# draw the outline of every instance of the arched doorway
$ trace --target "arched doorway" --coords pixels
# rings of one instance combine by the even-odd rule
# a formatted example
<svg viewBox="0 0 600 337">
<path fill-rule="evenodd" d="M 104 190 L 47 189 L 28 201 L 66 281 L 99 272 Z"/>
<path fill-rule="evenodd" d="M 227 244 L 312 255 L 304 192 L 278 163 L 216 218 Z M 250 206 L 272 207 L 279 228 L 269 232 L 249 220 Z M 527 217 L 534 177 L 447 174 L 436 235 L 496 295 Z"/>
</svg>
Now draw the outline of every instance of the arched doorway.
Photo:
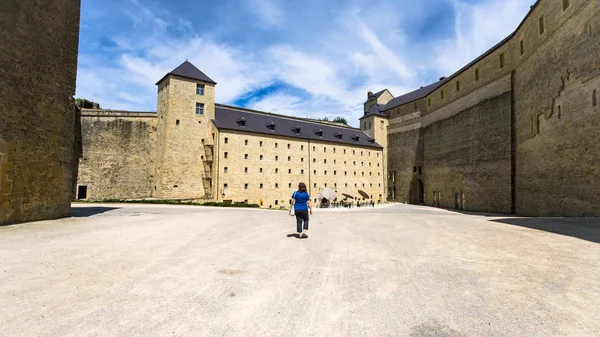
<svg viewBox="0 0 600 337">
<path fill-rule="evenodd" d="M 412 182 L 409 194 L 409 203 L 412 204 L 416 205 L 420 205 L 424 204 L 424 185 L 421 179 L 419 179 L 415 178 Z"/>
</svg>

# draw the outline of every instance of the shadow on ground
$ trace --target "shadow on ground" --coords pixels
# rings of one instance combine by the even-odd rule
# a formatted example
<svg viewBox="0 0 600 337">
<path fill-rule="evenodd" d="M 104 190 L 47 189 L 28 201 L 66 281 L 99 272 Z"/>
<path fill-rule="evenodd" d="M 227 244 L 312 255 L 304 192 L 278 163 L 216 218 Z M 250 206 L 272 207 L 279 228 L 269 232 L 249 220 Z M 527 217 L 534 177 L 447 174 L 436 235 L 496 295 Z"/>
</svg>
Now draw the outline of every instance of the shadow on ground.
<svg viewBox="0 0 600 337">
<path fill-rule="evenodd" d="M 71 210 L 71 217 L 88 217 L 99 214 L 118 209 L 120 208 L 112 207 L 72 207 Z"/>
<path fill-rule="evenodd" d="M 569 236 L 596 243 L 600 243 L 600 218 L 507 218 L 505 219 L 490 220 L 490 221 L 506 224 L 528 228 Z"/>
</svg>

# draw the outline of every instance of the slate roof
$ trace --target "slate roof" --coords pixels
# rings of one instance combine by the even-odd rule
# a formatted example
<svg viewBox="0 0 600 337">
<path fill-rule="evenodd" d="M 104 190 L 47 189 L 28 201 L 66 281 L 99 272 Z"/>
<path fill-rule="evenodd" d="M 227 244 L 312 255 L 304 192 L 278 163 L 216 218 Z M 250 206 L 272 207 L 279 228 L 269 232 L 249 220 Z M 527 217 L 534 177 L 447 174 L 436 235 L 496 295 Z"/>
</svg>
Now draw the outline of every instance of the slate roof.
<svg viewBox="0 0 600 337">
<path fill-rule="evenodd" d="M 384 89 L 372 95 L 365 103 L 369 102 L 380 97 L 387 89 Z"/>
<path fill-rule="evenodd" d="M 424 97 L 428 95 L 447 82 L 451 80 L 471 67 L 495 51 L 507 42 L 512 39 L 521 28 L 539 4 L 541 0 L 537 0 L 534 4 L 530 6 L 530 10 L 514 32 L 498 43 L 481 55 L 460 69 L 444 80 L 440 81 L 393 99 L 387 103 L 385 109 L 388 110 Z"/>
<path fill-rule="evenodd" d="M 388 110 L 425 97 L 447 82 L 450 79 L 445 79 L 421 88 L 412 92 L 406 94 L 395 98 L 389 101 L 386 105 L 384 109 Z"/>
<path fill-rule="evenodd" d="M 220 104 L 215 104 L 215 118 L 213 122 L 218 129 L 284 136 L 311 140 L 315 140 L 366 147 L 377 149 L 383 148 L 359 129 L 347 127 L 339 127 L 332 125 L 315 122 L 303 119 L 229 106 Z"/>
<path fill-rule="evenodd" d="M 186 61 L 172 71 L 168 73 L 155 84 L 157 85 L 163 81 L 166 77 L 170 75 L 174 75 L 182 77 L 191 79 L 198 80 L 205 82 L 217 84 L 205 74 L 193 65 L 193 64 L 186 60 Z"/>
<path fill-rule="evenodd" d="M 360 119 L 363 119 L 373 115 L 379 115 L 377 116 L 387 117 L 386 113 L 385 112 L 386 105 L 382 104 L 375 104 L 371 109 L 366 112 L 365 113 Z"/>
</svg>

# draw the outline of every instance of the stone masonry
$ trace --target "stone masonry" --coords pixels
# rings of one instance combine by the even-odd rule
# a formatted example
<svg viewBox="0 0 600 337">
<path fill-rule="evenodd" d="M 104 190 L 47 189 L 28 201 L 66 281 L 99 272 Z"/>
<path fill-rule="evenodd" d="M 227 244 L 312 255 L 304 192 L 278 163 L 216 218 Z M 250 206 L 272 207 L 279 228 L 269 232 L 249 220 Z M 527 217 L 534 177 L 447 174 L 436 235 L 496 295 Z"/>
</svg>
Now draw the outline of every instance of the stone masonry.
<svg viewBox="0 0 600 337">
<path fill-rule="evenodd" d="M 29 0 L 2 0 L 0 4 L 0 99 L 0 224 L 6 224 L 69 216 L 73 173 L 76 163 L 74 144 L 74 130 L 76 122 L 76 111 L 73 100 L 75 91 L 78 48 L 80 0 L 59 0 L 48 2 Z"/>
<path fill-rule="evenodd" d="M 600 172 L 597 162 L 600 157 L 600 112 L 597 101 L 600 88 L 600 36 L 597 31 L 600 17 L 598 0 L 574 0 L 564 1 L 538 0 L 515 33 L 449 78 L 444 78 L 425 95 L 396 106 L 385 105 L 388 121 L 388 192 L 395 200 L 458 209 L 540 216 L 575 216 L 600 215 Z"/>
</svg>

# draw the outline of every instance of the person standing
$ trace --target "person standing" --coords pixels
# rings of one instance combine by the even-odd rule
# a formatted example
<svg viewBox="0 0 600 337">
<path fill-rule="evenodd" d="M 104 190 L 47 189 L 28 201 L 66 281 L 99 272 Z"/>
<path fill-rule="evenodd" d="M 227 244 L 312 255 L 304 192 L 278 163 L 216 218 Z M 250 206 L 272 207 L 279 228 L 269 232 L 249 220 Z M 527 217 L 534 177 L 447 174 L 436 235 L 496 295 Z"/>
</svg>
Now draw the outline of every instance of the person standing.
<svg viewBox="0 0 600 337">
<path fill-rule="evenodd" d="M 310 200 L 310 196 L 307 191 L 306 185 L 301 182 L 298 186 L 298 190 L 292 194 L 292 202 L 294 209 L 296 219 L 298 235 L 300 239 L 305 238 L 309 238 L 307 233 L 309 226 L 309 214 L 312 215 L 312 208 Z"/>
</svg>

